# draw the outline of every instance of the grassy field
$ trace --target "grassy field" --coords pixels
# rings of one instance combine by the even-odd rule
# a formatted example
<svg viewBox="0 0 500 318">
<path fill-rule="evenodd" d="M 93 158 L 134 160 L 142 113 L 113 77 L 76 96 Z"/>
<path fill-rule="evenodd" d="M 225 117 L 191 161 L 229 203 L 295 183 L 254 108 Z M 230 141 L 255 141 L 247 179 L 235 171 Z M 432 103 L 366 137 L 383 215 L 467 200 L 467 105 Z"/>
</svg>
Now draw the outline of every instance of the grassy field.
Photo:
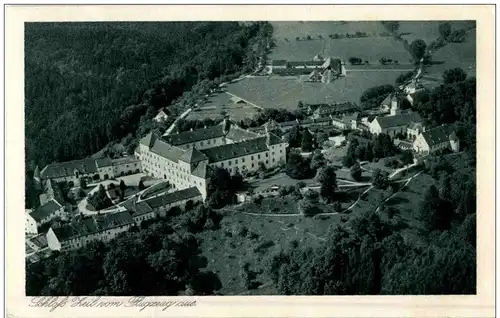
<svg viewBox="0 0 500 318">
<path fill-rule="evenodd" d="M 462 43 L 449 43 L 437 51 L 433 56 L 433 61 L 444 62 L 441 64 L 437 64 L 427 67 L 426 72 L 427 74 L 441 77 L 443 70 L 459 67 L 463 69 L 470 76 L 475 76 L 476 72 L 476 34 L 475 30 L 470 30 L 466 35 L 466 40 Z"/>
<path fill-rule="evenodd" d="M 190 113 L 187 118 L 189 120 L 202 120 L 208 118 L 215 119 L 221 117 L 221 112 L 225 112 L 229 115 L 231 119 L 238 122 L 246 118 L 253 118 L 258 113 L 258 109 L 250 105 L 243 103 L 234 103 L 231 99 L 232 96 L 224 93 L 218 93 L 208 98 L 208 101 Z"/>
<path fill-rule="evenodd" d="M 231 93 L 259 106 L 265 108 L 284 108 L 292 110 L 297 108 L 298 101 L 302 101 L 305 103 L 328 103 L 343 102 L 347 101 L 359 104 L 359 99 L 362 93 L 367 89 L 378 85 L 389 84 L 394 85 L 395 80 L 400 73 L 396 71 L 370 72 L 371 71 L 363 72 L 352 72 L 328 84 L 320 83 L 307 83 L 301 82 L 294 78 L 287 79 L 279 78 L 258 77 L 250 78 L 234 83 L 228 85 L 227 90 Z"/>
<path fill-rule="evenodd" d="M 372 64 L 378 64 L 381 57 L 387 57 L 394 60 L 398 60 L 400 64 L 406 64 L 412 58 L 401 42 L 397 41 L 391 37 L 367 37 L 365 38 L 353 38 L 316 40 L 283 42 L 278 44 L 269 56 L 269 59 L 304 60 L 312 60 L 314 56 L 320 53 L 325 56 L 339 57 L 345 61 L 351 57 L 357 57 L 370 62 Z"/>
<path fill-rule="evenodd" d="M 308 34 L 312 38 L 316 38 L 320 35 L 324 38 L 328 38 L 329 35 L 334 33 L 343 34 L 349 33 L 353 34 L 357 32 L 364 32 L 371 36 L 379 36 L 380 33 L 386 32 L 386 30 L 378 21 L 353 21 L 349 22 L 337 21 L 306 21 L 302 22 L 298 21 L 279 21 L 275 22 L 271 22 L 274 30 L 273 36 L 276 38 L 278 43 L 286 42 L 284 38 L 295 41 L 295 37 L 305 38 Z"/>
<path fill-rule="evenodd" d="M 443 21 L 400 21 L 400 25 L 398 31 L 399 34 L 403 34 L 402 37 L 410 42 L 416 39 L 422 39 L 428 44 L 435 40 L 439 37 L 439 24 Z M 450 21 L 451 23 L 452 29 L 468 29 L 471 25 L 471 21 Z"/>
<path fill-rule="evenodd" d="M 208 268 L 218 274 L 223 286 L 221 292 L 226 295 L 237 295 L 247 292 L 241 273 L 243 265 L 248 261 L 251 270 L 259 273 L 256 280 L 267 287 L 253 292 L 261 295 L 277 293 L 267 272 L 269 259 L 277 252 L 290 246 L 292 241 L 296 241 L 302 246 L 317 246 L 322 242 L 321 238 L 325 235 L 330 225 L 336 222 L 341 222 L 340 216 L 334 216 L 322 220 L 299 216 L 293 217 L 271 217 L 246 215 L 229 208 L 221 223 L 221 228 L 215 231 L 207 231 L 200 234 L 202 254 L 208 258 Z"/>
</svg>

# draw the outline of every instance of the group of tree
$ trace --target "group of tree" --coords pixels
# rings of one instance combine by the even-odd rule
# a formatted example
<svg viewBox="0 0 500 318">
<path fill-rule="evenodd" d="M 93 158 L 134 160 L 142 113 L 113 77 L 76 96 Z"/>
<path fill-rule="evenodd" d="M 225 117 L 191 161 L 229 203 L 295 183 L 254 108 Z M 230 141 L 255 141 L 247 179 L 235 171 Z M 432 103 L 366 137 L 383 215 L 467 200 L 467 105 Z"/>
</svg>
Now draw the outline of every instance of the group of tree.
<svg viewBox="0 0 500 318">
<path fill-rule="evenodd" d="M 395 82 L 397 86 L 399 86 L 405 83 L 409 80 L 412 79 L 415 74 L 415 72 L 413 71 L 408 71 L 408 72 L 400 74 L 396 79 Z"/>
<path fill-rule="evenodd" d="M 55 161 L 59 162 L 82 158 L 97 152 L 111 141 L 119 141 L 131 133 L 132 148 L 145 133 L 162 125 L 151 120 L 159 109 L 166 107 L 174 113 L 195 103 L 198 95 L 229 76 L 254 69 L 272 34 L 272 26 L 266 22 L 242 24 L 237 22 L 174 22 L 170 23 L 152 22 L 130 22 L 114 23 L 40 23 L 27 25 L 25 32 L 25 51 L 26 55 L 25 94 L 26 169 L 28 178 L 36 165 L 42 167 Z M 179 99 L 185 104 L 180 106 Z M 190 92 L 193 87 L 196 91 Z"/>
<path fill-rule="evenodd" d="M 276 108 L 268 108 L 259 112 L 255 117 L 251 118 L 246 118 L 238 124 L 243 128 L 257 127 L 264 124 L 270 120 L 273 120 L 279 123 L 281 122 L 285 122 L 304 119 L 306 115 L 305 109 L 301 109 L 290 111 L 286 109 Z M 299 100 L 299 106 L 301 103 Z"/>
<path fill-rule="evenodd" d="M 182 132 L 186 131 L 199 129 L 207 127 L 213 126 L 221 122 L 223 118 L 222 117 L 220 118 L 215 120 L 211 118 L 206 118 L 202 120 L 191 120 L 181 119 L 176 122 L 176 127 L 178 132 Z"/>
<path fill-rule="evenodd" d="M 294 246 L 276 253 L 269 262 L 268 270 L 280 295 L 366 295 L 389 294 L 395 295 L 408 294 L 474 294 L 476 289 L 475 242 L 475 215 L 471 215 L 458 225 L 447 230 L 431 234 L 427 247 L 422 248 L 404 240 L 398 223 L 392 220 L 385 220 L 373 212 L 367 212 L 349 222 L 349 228 L 337 225 L 330 229 L 326 241 L 318 248 Z"/>
<path fill-rule="evenodd" d="M 303 128 L 298 125 L 294 125 L 290 130 L 287 136 L 287 140 L 289 147 L 294 148 L 301 148 L 305 152 L 311 152 L 317 146 L 314 137 L 311 133 L 307 128 Z"/>
<path fill-rule="evenodd" d="M 112 201 L 109 198 L 103 185 L 99 185 L 99 186 L 97 191 L 93 193 L 88 195 L 87 202 L 93 206 L 96 210 L 101 210 L 109 207 L 113 205 Z"/>
<path fill-rule="evenodd" d="M 451 23 L 449 22 L 441 22 L 438 27 L 439 28 L 439 32 L 441 39 L 442 39 L 449 42 L 460 43 L 465 41 L 466 31 L 467 30 L 461 29 L 453 29 Z"/>
<path fill-rule="evenodd" d="M 394 86 L 388 84 L 382 85 L 374 87 L 368 89 L 363 92 L 360 98 L 360 103 L 363 109 L 370 109 L 379 107 L 382 102 L 387 96 L 395 91 Z"/>
<path fill-rule="evenodd" d="M 206 258 L 201 256 L 198 239 L 191 233 L 184 231 L 174 231 L 167 221 L 161 220 L 153 223 L 139 231 L 131 231 L 123 233 L 109 243 L 95 242 L 75 251 L 55 253 L 48 258 L 35 263 L 26 262 L 26 294 L 30 296 L 96 296 L 169 295 L 200 295 L 213 294 L 221 288 L 221 282 L 215 274 L 205 269 L 207 262 Z M 202 221 L 193 221 L 198 225 Z"/>
<path fill-rule="evenodd" d="M 216 208 L 220 208 L 228 204 L 233 203 L 236 192 L 242 188 L 244 184 L 244 181 L 242 176 L 238 171 L 232 175 L 225 168 L 217 167 L 211 174 L 208 181 L 207 188 L 207 199 L 210 206 Z"/>
<path fill-rule="evenodd" d="M 383 134 L 374 135 L 370 141 L 359 142 L 357 136 L 352 134 L 353 135 L 348 136 L 349 144 L 346 154 L 342 160 L 343 166 L 350 167 L 356 163 L 356 161 L 371 161 L 382 158 L 394 156 L 398 151 L 389 135 Z"/>
</svg>

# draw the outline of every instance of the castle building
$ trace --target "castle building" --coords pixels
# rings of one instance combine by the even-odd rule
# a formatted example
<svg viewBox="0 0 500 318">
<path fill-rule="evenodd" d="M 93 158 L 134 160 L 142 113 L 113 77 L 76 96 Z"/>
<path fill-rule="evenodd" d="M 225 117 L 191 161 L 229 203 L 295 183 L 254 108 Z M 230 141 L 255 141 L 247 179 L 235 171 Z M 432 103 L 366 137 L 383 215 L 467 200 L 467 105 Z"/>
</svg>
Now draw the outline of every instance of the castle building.
<svg viewBox="0 0 500 318">
<path fill-rule="evenodd" d="M 159 137 L 152 133 L 142 138 L 136 153 L 137 158 L 141 160 L 143 171 L 153 177 L 167 180 L 174 188 L 179 190 L 196 187 L 202 195 L 204 201 L 207 195 L 207 184 L 211 171 L 217 167 L 226 169 L 232 174 L 237 172 L 242 173 L 256 171 L 262 163 L 268 168 L 272 168 L 286 162 L 286 143 L 274 134 L 270 132 L 260 134 L 244 130 L 226 119 L 221 123 L 211 127 Z"/>
</svg>

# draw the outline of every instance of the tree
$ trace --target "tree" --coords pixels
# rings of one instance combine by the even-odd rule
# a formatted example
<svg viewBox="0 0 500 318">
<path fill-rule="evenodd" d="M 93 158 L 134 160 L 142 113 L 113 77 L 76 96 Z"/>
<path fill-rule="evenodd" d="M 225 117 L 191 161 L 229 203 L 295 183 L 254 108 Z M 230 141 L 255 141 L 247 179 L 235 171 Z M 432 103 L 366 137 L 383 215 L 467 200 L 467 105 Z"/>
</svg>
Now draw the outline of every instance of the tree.
<svg viewBox="0 0 500 318">
<path fill-rule="evenodd" d="M 289 146 L 292 148 L 298 147 L 301 140 L 301 135 L 300 128 L 297 124 L 290 129 L 287 139 Z"/>
<path fill-rule="evenodd" d="M 304 179 L 310 177 L 311 175 L 310 163 L 305 159 L 298 153 L 294 152 L 290 152 L 288 156 L 287 163 L 286 161 L 285 171 L 287 175 L 294 179 Z"/>
<path fill-rule="evenodd" d="M 351 167 L 350 172 L 351 176 L 355 181 L 359 181 L 361 180 L 362 172 L 361 168 L 359 164 L 360 163 L 356 163 Z"/>
<path fill-rule="evenodd" d="M 326 160 L 324 156 L 321 152 L 315 152 L 312 157 L 310 165 L 311 170 L 313 171 L 317 171 L 318 169 L 326 164 Z"/>
<path fill-rule="evenodd" d="M 426 43 L 422 40 L 418 39 L 413 41 L 410 45 L 410 52 L 415 61 L 418 62 L 423 58 L 426 52 L 426 47 L 427 47 Z"/>
<path fill-rule="evenodd" d="M 98 191 L 88 196 L 88 202 L 97 210 L 99 210 L 107 208 L 113 205 L 113 204 L 107 195 L 106 190 L 105 191 L 103 184 L 99 185 Z"/>
<path fill-rule="evenodd" d="M 308 129 L 304 129 L 302 135 L 301 147 L 303 151 L 312 151 L 313 147 L 313 137 L 311 133 L 310 133 Z"/>
<path fill-rule="evenodd" d="M 140 180 L 138 185 L 138 189 L 140 190 L 144 190 L 145 188 L 145 186 L 142 180 Z"/>
<path fill-rule="evenodd" d="M 433 231 L 435 230 L 442 231 L 446 230 L 450 228 L 453 215 L 453 211 L 451 207 L 448 203 L 444 201 L 440 198 L 439 193 L 435 185 L 431 185 L 427 190 L 422 201 L 420 208 L 420 218 L 424 223 L 428 231 Z"/>
<path fill-rule="evenodd" d="M 320 192 L 321 196 L 329 202 L 334 201 L 335 195 L 337 188 L 337 182 L 336 177 L 335 168 L 331 166 L 323 166 L 318 172 L 316 176 L 316 180 L 321 184 Z"/>
<path fill-rule="evenodd" d="M 386 189 L 388 185 L 388 180 L 387 176 L 383 173 L 382 173 L 380 169 L 375 169 L 373 172 L 371 181 L 374 187 L 381 189 Z"/>
<path fill-rule="evenodd" d="M 122 192 L 123 192 L 125 191 L 127 187 L 123 180 L 123 178 L 120 182 L 119 187 Z"/>
<path fill-rule="evenodd" d="M 303 199 L 299 201 L 298 208 L 299 212 L 305 216 L 309 216 L 307 217 L 313 216 L 321 212 L 317 205 L 317 202 L 312 201 L 305 199 Z"/>
<path fill-rule="evenodd" d="M 414 76 L 414 72 L 412 71 L 408 71 L 408 72 L 401 74 L 396 78 L 396 82 L 395 80 L 397 86 L 401 85 L 405 83 L 409 80 Z"/>
<path fill-rule="evenodd" d="M 444 71 L 443 74 L 443 79 L 445 84 L 451 84 L 457 82 L 462 82 L 466 79 L 467 75 L 463 69 L 456 67 L 458 68 L 449 69 Z"/>
<path fill-rule="evenodd" d="M 442 38 L 446 40 L 449 36 L 451 32 L 451 23 L 449 22 L 441 22 L 438 27 L 439 29 L 439 33 Z"/>
<path fill-rule="evenodd" d="M 83 189 L 87 189 L 88 185 L 87 187 L 87 181 L 85 177 L 80 177 L 80 187 Z"/>
<path fill-rule="evenodd" d="M 404 165 L 408 165 L 413 163 L 413 153 L 411 151 L 407 150 L 402 152 L 400 158 L 403 164 Z"/>
</svg>

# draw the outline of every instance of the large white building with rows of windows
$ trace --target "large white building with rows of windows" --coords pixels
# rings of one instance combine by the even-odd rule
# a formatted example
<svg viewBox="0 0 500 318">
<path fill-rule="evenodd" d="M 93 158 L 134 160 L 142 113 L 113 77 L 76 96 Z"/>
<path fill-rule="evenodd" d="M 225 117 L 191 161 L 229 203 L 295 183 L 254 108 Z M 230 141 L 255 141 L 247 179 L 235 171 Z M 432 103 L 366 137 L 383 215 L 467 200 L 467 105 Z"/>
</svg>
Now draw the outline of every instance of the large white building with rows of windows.
<svg viewBox="0 0 500 318">
<path fill-rule="evenodd" d="M 159 137 L 152 133 L 149 134 L 141 140 L 135 154 L 140 161 L 144 172 L 156 178 L 165 179 L 177 189 L 184 189 L 196 186 L 205 200 L 207 193 L 207 184 L 211 169 L 218 167 L 226 169 L 232 174 L 237 172 L 242 173 L 256 171 L 263 165 L 267 168 L 274 168 L 286 162 L 286 143 L 276 135 L 268 131 L 256 133 L 243 129 L 226 119 L 220 124 L 206 128 Z"/>
</svg>

